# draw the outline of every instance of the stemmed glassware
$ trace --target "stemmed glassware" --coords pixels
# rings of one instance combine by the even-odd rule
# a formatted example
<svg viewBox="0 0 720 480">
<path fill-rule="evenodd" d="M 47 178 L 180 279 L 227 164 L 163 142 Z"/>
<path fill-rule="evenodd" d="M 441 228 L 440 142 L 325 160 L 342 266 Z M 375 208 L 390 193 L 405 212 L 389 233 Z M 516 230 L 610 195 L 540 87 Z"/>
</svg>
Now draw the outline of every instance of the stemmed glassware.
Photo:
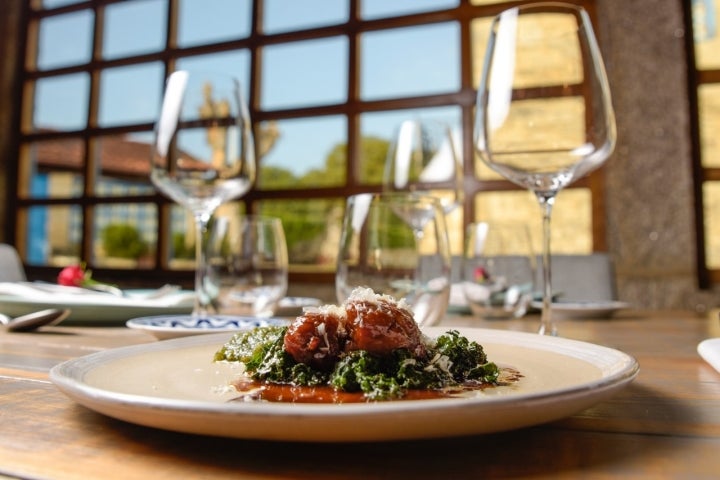
<svg viewBox="0 0 720 480">
<path fill-rule="evenodd" d="M 388 151 L 383 180 L 383 191 L 388 192 L 414 192 L 437 196 L 446 215 L 463 203 L 464 193 L 462 178 L 462 155 L 458 137 L 446 123 L 425 119 L 404 120 L 399 126 Z"/>
<path fill-rule="evenodd" d="M 580 6 L 553 2 L 530 4 L 509 9 L 498 15 L 493 21 L 477 98 L 474 137 L 474 146 L 483 161 L 492 169 L 511 181 L 533 192 L 541 206 L 543 217 L 543 304 L 539 334 L 558 335 L 552 316 L 551 255 L 550 240 L 552 207 L 560 190 L 603 164 L 613 150 L 616 140 L 616 128 L 609 87 L 602 59 L 587 12 Z"/>
<path fill-rule="evenodd" d="M 450 289 L 450 257 L 446 225 L 443 210 L 438 199 L 432 196 L 409 193 L 395 193 L 373 194 L 368 193 L 355 195 L 348 198 L 342 227 L 336 274 L 336 294 L 339 302 L 344 302 L 356 287 L 369 287 L 379 294 L 388 294 L 398 299 L 404 299 L 412 309 L 416 322 L 423 327 L 436 324 L 445 314 L 448 305 Z M 408 221 L 409 217 L 418 221 Z"/>
<path fill-rule="evenodd" d="M 159 119 L 156 126 L 151 169 L 151 179 L 156 188 L 187 209 L 193 215 L 195 224 L 196 264 L 195 282 L 196 298 L 193 317 L 206 318 L 212 308 L 213 293 L 206 281 L 207 269 L 205 242 L 207 226 L 212 214 L 219 205 L 244 195 L 253 185 L 256 170 L 254 144 L 250 116 L 242 95 L 239 81 L 234 77 L 220 73 L 177 71 L 168 76 Z"/>
</svg>

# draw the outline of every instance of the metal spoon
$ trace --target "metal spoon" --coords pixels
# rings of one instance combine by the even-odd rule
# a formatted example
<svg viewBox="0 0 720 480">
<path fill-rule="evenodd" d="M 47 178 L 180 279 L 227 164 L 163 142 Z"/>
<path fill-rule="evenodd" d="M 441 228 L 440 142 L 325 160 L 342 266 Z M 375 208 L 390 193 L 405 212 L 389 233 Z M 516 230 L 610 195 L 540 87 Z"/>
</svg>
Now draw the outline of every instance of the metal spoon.
<svg viewBox="0 0 720 480">
<path fill-rule="evenodd" d="M 3 324 L 6 331 L 11 332 L 25 332 L 33 330 L 42 326 L 56 325 L 66 318 L 72 312 L 68 309 L 45 309 L 16 317 L 12 319 L 5 315 L 0 314 L 0 324 Z"/>
</svg>

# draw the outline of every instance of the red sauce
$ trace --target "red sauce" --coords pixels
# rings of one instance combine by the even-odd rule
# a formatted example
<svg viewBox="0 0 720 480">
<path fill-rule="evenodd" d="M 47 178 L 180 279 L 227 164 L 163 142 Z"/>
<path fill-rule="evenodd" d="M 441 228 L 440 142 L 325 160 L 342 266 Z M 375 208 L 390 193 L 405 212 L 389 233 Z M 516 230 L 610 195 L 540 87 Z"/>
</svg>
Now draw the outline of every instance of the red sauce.
<svg viewBox="0 0 720 480">
<path fill-rule="evenodd" d="M 361 392 L 349 392 L 339 391 L 329 386 L 300 386 L 240 380 L 233 385 L 241 395 L 231 401 L 257 401 L 291 403 L 320 403 L 324 404 L 335 403 L 361 403 L 372 402 Z M 517 370 L 503 368 L 501 378 L 497 384 L 475 383 L 457 386 L 448 389 L 436 390 L 431 389 L 409 390 L 401 397 L 393 400 L 407 401 L 458 397 L 465 393 L 500 386 L 506 386 L 518 381 L 522 376 Z"/>
</svg>

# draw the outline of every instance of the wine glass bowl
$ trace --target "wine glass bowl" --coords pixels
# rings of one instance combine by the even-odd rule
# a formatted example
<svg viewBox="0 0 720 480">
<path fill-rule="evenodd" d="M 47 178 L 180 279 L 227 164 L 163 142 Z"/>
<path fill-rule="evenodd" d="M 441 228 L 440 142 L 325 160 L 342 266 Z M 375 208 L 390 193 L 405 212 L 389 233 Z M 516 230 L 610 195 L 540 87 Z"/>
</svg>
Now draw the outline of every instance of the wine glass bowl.
<svg viewBox="0 0 720 480">
<path fill-rule="evenodd" d="M 557 328 L 552 319 L 551 305 L 552 291 L 550 272 L 550 228 L 552 208 L 559 191 L 600 166 L 610 156 L 616 141 L 615 122 L 609 87 L 602 59 L 587 12 L 581 6 L 553 2 L 530 4 L 511 8 L 502 12 L 493 20 L 477 96 L 474 135 L 474 147 L 482 161 L 503 177 L 535 194 L 543 214 L 543 306 L 539 333 L 557 335 Z"/>
<path fill-rule="evenodd" d="M 206 290 L 207 266 L 206 262 L 205 239 L 208 221 L 218 206 L 247 193 L 255 180 L 255 159 L 254 144 L 249 113 L 242 95 L 239 81 L 232 76 L 210 72 L 192 72 L 180 70 L 168 75 L 159 118 L 155 130 L 150 178 L 157 189 L 192 213 L 195 224 L 196 268 L 195 278 L 196 302 L 193 312 L 194 317 L 205 317 L 212 308 L 212 293 Z"/>
<path fill-rule="evenodd" d="M 355 195 L 348 198 L 342 228 L 336 275 L 336 290 L 338 301 L 343 303 L 356 287 L 370 288 L 377 293 L 390 295 L 399 300 L 404 299 L 412 309 L 416 322 L 422 326 L 434 325 L 441 320 L 447 308 L 450 290 L 450 257 L 444 213 L 439 200 L 431 196 L 415 194 L 368 194 Z"/>
<path fill-rule="evenodd" d="M 464 193 L 462 181 L 462 153 L 459 137 L 446 123 L 427 119 L 404 120 L 398 127 L 388 150 L 383 181 L 383 191 L 388 192 L 414 192 L 433 195 L 439 199 L 446 215 L 463 203 Z"/>
</svg>

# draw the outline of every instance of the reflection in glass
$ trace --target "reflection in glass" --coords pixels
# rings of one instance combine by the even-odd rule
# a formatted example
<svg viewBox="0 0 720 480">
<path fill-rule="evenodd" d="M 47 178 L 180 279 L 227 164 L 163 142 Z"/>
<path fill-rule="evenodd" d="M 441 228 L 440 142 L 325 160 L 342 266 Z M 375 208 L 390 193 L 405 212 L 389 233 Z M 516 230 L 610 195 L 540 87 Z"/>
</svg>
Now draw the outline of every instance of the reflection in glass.
<svg viewBox="0 0 720 480">
<path fill-rule="evenodd" d="M 154 266 L 154 254 L 157 242 L 157 213 L 156 206 L 152 204 L 131 203 L 125 204 L 98 205 L 94 210 L 93 254 L 93 264 L 104 267 L 115 268 L 149 268 Z"/>
<path fill-rule="evenodd" d="M 300 1 L 274 0 L 264 0 L 263 17 L 264 22 L 263 31 L 268 34 L 299 30 L 343 23 L 347 21 L 349 13 L 349 2 L 334 0 L 304 0 Z"/>
<path fill-rule="evenodd" d="M 69 138 L 43 141 L 31 143 L 27 150 L 28 155 L 22 155 L 20 165 L 22 173 L 21 178 L 27 179 L 27 183 L 20 183 L 19 188 L 20 195 L 25 198 L 56 198 L 79 197 L 83 191 L 84 141 L 79 138 Z"/>
<path fill-rule="evenodd" d="M 91 10 L 82 10 L 73 13 L 45 18 L 39 21 L 37 67 L 41 70 L 47 70 L 60 67 L 90 62 L 92 52 L 93 14 Z"/>
<path fill-rule="evenodd" d="M 38 79 L 35 84 L 34 114 L 32 123 L 34 130 L 61 130 L 65 131 L 82 129 L 86 126 L 87 118 L 87 108 L 89 92 L 89 76 L 83 73 L 65 75 Z"/>
<path fill-rule="evenodd" d="M 241 90 L 244 98 L 249 99 L 250 97 L 249 89 L 250 81 L 250 52 L 246 49 L 223 52 L 179 58 L 176 65 L 176 70 L 215 72 L 222 72 L 238 79 L 241 83 Z"/>
<path fill-rule="evenodd" d="M 81 254 L 81 238 L 83 225 L 82 210 L 79 206 L 59 205 L 61 206 L 35 206 L 19 211 L 20 217 L 26 216 L 25 220 L 27 227 L 25 233 L 26 261 L 32 265 L 64 266 L 82 261 Z"/>
<path fill-rule="evenodd" d="M 340 231 L 344 209 L 344 199 L 311 199 L 267 200 L 260 203 L 259 214 L 276 217 L 281 219 L 285 233 L 291 270 L 296 271 L 327 272 L 334 271 L 340 236 Z"/>
<path fill-rule="evenodd" d="M 373 185 L 382 185 L 384 168 L 388 148 L 392 140 L 398 125 L 407 119 L 418 118 L 428 121 L 441 122 L 453 129 L 459 131 L 461 120 L 461 111 L 457 106 L 431 108 L 398 110 L 367 113 L 360 115 L 360 125 L 363 144 L 359 176 L 361 183 Z"/>
<path fill-rule="evenodd" d="M 251 31 L 252 7 L 252 0 L 179 0 L 178 45 L 182 47 L 194 45 L 218 42 L 224 40 L 248 37 Z M 244 77 L 238 76 L 244 83 Z"/>
<path fill-rule="evenodd" d="M 458 91 L 460 87 L 460 32 L 458 23 L 453 22 L 370 32 L 363 34 L 361 38 L 361 97 L 365 100 L 395 97 L 406 97 Z"/>
<path fill-rule="evenodd" d="M 141 0 L 132 2 L 124 2 L 108 5 L 105 9 L 104 24 L 103 53 L 104 58 L 114 58 L 123 57 L 162 50 L 165 44 L 165 39 L 167 12 L 167 2 L 163 0 Z M 129 32 L 142 32 L 142 34 L 129 34 Z"/>
<path fill-rule="evenodd" d="M 276 109 L 296 107 L 308 105 L 325 105 L 347 101 L 347 62 L 348 40 L 345 36 L 295 42 L 264 47 L 262 52 L 263 58 L 262 90 L 261 105 L 263 109 Z"/>
<path fill-rule="evenodd" d="M 283 188 L 303 188 L 341 186 L 345 184 L 347 156 L 346 120 L 345 116 L 323 116 L 264 123 L 257 135 L 257 147 L 261 158 L 257 185 L 259 189 L 267 190 Z"/>
<path fill-rule="evenodd" d="M 123 67 L 110 68 L 101 72 L 99 113 L 98 124 L 104 126 L 138 123 L 153 122 L 159 109 L 161 94 L 163 74 L 163 67 L 161 62 L 154 62 Z"/>
</svg>

